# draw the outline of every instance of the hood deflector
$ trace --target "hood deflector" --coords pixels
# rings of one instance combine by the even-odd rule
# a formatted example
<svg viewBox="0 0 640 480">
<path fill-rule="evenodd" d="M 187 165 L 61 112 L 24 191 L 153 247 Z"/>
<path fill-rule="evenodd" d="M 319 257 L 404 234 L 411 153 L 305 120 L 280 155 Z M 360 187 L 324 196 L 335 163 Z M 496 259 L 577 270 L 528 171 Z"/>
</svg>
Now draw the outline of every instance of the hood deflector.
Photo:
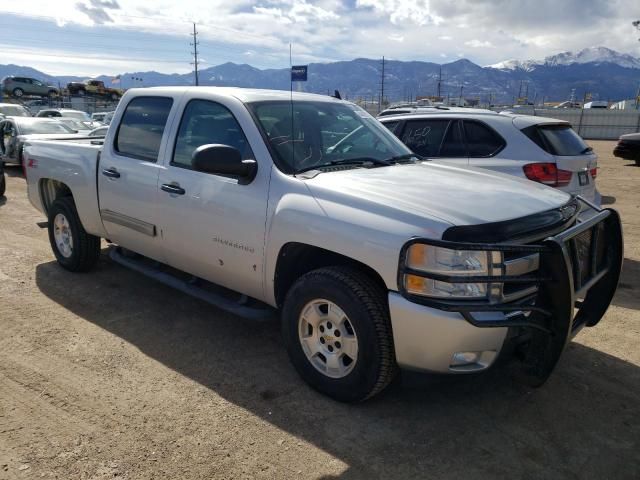
<svg viewBox="0 0 640 480">
<path fill-rule="evenodd" d="M 538 238 L 545 233 L 552 235 L 558 231 L 563 230 L 574 224 L 580 209 L 577 199 L 573 199 L 561 207 L 515 219 L 485 224 L 460 226 L 452 226 L 444 232 L 442 239 L 449 241 L 483 243 L 498 243 L 528 238 L 533 239 Z"/>
</svg>

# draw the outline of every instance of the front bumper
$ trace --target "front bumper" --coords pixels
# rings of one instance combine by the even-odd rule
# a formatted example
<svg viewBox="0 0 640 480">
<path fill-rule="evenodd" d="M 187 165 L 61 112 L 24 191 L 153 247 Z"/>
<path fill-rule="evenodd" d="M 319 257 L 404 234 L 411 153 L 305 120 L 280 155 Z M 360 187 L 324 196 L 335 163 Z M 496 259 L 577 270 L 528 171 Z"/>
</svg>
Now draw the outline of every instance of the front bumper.
<svg viewBox="0 0 640 480">
<path fill-rule="evenodd" d="M 406 299 L 396 292 L 389 292 L 389 304 L 397 363 L 401 368 L 439 373 L 463 373 L 485 369 L 491 365 L 500 351 L 507 335 L 508 328 L 479 328 L 466 321 L 460 313 L 443 311 L 438 309 L 417 304 Z M 459 352 L 483 352 L 476 365 L 468 365 L 462 368 L 452 366 L 454 355 Z"/>
<path fill-rule="evenodd" d="M 567 343 L 582 326 L 595 326 L 605 313 L 613 297 L 619 279 L 623 256 L 623 245 L 620 218 L 615 210 L 601 210 L 592 206 L 596 214 L 564 230 L 539 242 L 524 244 L 501 243 L 491 244 L 421 239 L 413 240 L 459 250 L 481 250 L 540 255 L 538 271 L 523 276 L 503 275 L 487 277 L 445 277 L 411 270 L 409 273 L 452 283 L 463 281 L 510 284 L 535 283 L 537 292 L 512 302 L 478 301 L 443 301 L 414 296 L 404 292 L 390 294 L 389 299 L 397 362 L 401 367 L 438 372 L 454 372 L 480 370 L 489 367 L 502 348 L 509 329 L 526 332 L 529 340 L 521 355 L 524 370 L 534 383 L 542 383 L 552 371 Z M 462 368 L 453 361 L 454 355 L 460 352 L 479 352 L 478 362 Z M 401 265 L 398 277 L 410 270 Z"/>
</svg>

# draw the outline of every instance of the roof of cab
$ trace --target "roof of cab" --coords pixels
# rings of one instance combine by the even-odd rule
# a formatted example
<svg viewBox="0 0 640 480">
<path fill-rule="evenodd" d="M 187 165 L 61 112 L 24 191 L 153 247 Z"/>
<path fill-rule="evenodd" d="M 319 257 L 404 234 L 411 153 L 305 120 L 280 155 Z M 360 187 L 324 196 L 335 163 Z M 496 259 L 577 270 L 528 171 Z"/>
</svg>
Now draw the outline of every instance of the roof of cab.
<svg viewBox="0 0 640 480">
<path fill-rule="evenodd" d="M 293 92 L 281 90 L 258 89 L 234 87 L 192 87 L 152 87 L 136 89 L 131 89 L 127 92 L 132 92 L 138 95 L 144 92 L 152 91 L 155 93 L 164 93 L 168 95 L 177 95 L 192 91 L 196 91 L 205 95 L 208 93 L 219 95 L 227 95 L 232 96 L 243 102 L 269 101 L 276 100 L 284 100 L 288 101 L 292 98 L 296 101 L 310 101 L 341 102 L 341 100 L 325 95 L 300 92 Z"/>
</svg>

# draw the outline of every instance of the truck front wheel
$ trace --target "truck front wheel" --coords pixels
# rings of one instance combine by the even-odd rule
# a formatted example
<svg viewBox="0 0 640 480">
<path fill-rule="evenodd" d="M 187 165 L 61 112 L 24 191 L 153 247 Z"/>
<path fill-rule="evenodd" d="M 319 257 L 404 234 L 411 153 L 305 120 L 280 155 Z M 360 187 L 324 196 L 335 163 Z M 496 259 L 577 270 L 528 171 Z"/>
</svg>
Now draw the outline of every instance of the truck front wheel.
<svg viewBox="0 0 640 480">
<path fill-rule="evenodd" d="M 73 199 L 69 197 L 60 197 L 50 206 L 48 217 L 48 230 L 50 242 L 58 263 L 67 270 L 75 272 L 86 272 L 93 268 L 99 259 L 100 251 L 100 238 L 87 233 L 81 223 Z"/>
<path fill-rule="evenodd" d="M 383 390 L 395 376 L 396 368 L 392 335 L 385 290 L 366 275 L 354 268 L 348 267 L 328 267 L 309 272 L 297 280 L 286 296 L 282 316 L 283 337 L 291 360 L 301 377 L 313 388 L 339 401 L 354 402 L 366 400 Z"/>
</svg>

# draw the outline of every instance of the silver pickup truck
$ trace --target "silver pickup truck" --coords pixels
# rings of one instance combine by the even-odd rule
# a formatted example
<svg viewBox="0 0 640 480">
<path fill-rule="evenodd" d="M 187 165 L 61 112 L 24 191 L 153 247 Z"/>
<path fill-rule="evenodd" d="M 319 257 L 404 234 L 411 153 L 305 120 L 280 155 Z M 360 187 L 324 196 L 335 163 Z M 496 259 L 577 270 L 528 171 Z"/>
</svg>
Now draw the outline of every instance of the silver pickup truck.
<svg viewBox="0 0 640 480">
<path fill-rule="evenodd" d="M 283 337 L 294 367 L 312 387 L 338 400 L 350 402 L 366 400 L 386 388 L 400 368 L 452 374 L 484 371 L 502 357 L 519 363 L 525 379 L 536 386 L 546 381 L 567 343 L 582 327 L 595 325 L 605 313 L 615 292 L 622 261 L 622 232 L 616 211 L 599 209 L 576 197 L 535 183 L 495 173 L 434 164 L 416 157 L 391 133 L 357 105 L 329 97 L 298 93 L 241 89 L 172 87 L 129 90 L 121 101 L 104 140 L 31 141 L 24 156 L 30 202 L 48 217 L 49 239 L 60 266 L 75 272 L 91 270 L 100 256 L 101 238 L 107 239 L 111 259 L 236 314 L 257 320 L 280 310 Z"/>
</svg>

